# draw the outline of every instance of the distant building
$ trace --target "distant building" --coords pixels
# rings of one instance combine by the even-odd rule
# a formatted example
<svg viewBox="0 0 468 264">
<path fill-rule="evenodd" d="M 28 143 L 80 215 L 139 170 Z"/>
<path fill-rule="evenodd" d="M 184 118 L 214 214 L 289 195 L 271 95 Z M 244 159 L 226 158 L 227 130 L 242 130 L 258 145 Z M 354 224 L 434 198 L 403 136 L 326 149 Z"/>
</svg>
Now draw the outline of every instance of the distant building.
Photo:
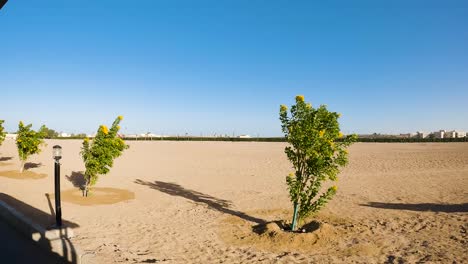
<svg viewBox="0 0 468 264">
<path fill-rule="evenodd" d="M 60 133 L 59 136 L 62 137 L 71 137 L 71 135 L 67 133 Z"/>
<path fill-rule="evenodd" d="M 467 132 L 453 130 L 451 131 L 441 130 L 437 132 L 433 132 L 434 138 L 442 139 L 445 138 L 463 138 L 467 136 Z"/>
<path fill-rule="evenodd" d="M 455 131 L 446 131 L 444 137 L 447 138 L 456 138 L 457 136 L 457 132 Z"/>
<path fill-rule="evenodd" d="M 421 134 L 424 132 L 418 132 L 414 133 L 408 133 L 400 134 L 399 138 L 418 138 L 423 135 Z M 386 137 L 384 134 L 383 136 L 379 134 L 379 137 Z M 423 134 L 427 136 L 427 134 Z"/>
<path fill-rule="evenodd" d="M 141 138 L 159 138 L 163 136 L 151 133 L 141 133 L 143 134 L 139 134 L 138 137 Z"/>
<path fill-rule="evenodd" d="M 251 136 L 249 135 L 240 135 L 239 138 L 251 138 Z"/>
<path fill-rule="evenodd" d="M 121 134 L 120 136 L 124 138 L 160 138 L 169 137 L 171 136 L 165 135 L 161 135 L 149 133 L 144 133 L 140 134 Z"/>
<path fill-rule="evenodd" d="M 423 139 L 428 137 L 428 133 L 423 132 L 419 132 L 419 130 L 416 134 L 417 139 L 418 138 L 422 138 Z"/>
<path fill-rule="evenodd" d="M 459 131 L 455 132 L 457 133 L 457 138 L 462 138 L 466 137 L 467 133 L 465 132 Z"/>
<path fill-rule="evenodd" d="M 444 130 L 440 130 L 436 132 L 434 132 L 434 137 L 440 139 L 446 138 L 445 137 L 445 135 L 446 131 Z"/>
</svg>

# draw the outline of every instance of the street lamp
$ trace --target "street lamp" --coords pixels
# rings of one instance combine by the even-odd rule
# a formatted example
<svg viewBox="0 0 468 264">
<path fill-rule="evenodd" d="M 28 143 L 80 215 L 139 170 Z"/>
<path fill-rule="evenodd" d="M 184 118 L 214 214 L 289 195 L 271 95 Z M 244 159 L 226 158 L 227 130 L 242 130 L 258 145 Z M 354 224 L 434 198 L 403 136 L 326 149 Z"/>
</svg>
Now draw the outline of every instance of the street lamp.
<svg viewBox="0 0 468 264">
<path fill-rule="evenodd" d="M 56 145 L 54 146 L 53 147 L 53 158 L 57 161 L 61 159 L 62 155 L 62 150 L 61 146 L 57 145 Z"/>
<path fill-rule="evenodd" d="M 54 174 L 55 192 L 56 222 L 57 227 L 61 227 L 62 225 L 61 209 L 60 192 L 60 160 L 62 157 L 62 150 L 61 146 L 57 145 L 53 146 L 53 157 L 55 160 L 55 176 Z"/>
</svg>

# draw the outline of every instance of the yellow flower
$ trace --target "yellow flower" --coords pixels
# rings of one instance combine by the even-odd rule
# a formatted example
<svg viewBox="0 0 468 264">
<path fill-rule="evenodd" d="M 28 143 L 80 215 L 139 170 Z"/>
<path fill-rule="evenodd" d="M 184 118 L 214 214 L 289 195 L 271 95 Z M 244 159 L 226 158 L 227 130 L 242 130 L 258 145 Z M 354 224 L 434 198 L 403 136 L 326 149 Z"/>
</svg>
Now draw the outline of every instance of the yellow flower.
<svg viewBox="0 0 468 264">
<path fill-rule="evenodd" d="M 319 136 L 322 137 L 323 137 L 323 136 L 325 132 L 325 130 L 321 130 L 319 133 Z"/>
<path fill-rule="evenodd" d="M 107 135 L 108 134 L 108 130 L 107 126 L 103 125 L 101 125 L 101 130 L 102 128 L 103 133 Z"/>
<path fill-rule="evenodd" d="M 89 142 L 89 138 L 87 137 L 85 137 L 84 140 L 85 142 Z"/>
<path fill-rule="evenodd" d="M 311 103 L 307 103 L 306 106 L 307 109 L 311 109 L 312 107 Z"/>
<path fill-rule="evenodd" d="M 288 106 L 282 105 L 280 107 L 280 112 L 284 112 L 287 111 L 288 108 L 286 107 Z"/>
<path fill-rule="evenodd" d="M 339 133 L 338 137 L 341 138 L 343 137 L 343 133 L 339 132 Z"/>
<path fill-rule="evenodd" d="M 331 189 L 336 192 L 337 190 L 337 186 L 332 186 Z"/>
<path fill-rule="evenodd" d="M 119 115 L 118 118 L 119 120 L 123 120 L 123 116 Z"/>
<path fill-rule="evenodd" d="M 117 126 L 117 130 L 120 130 L 120 126 Z"/>
<path fill-rule="evenodd" d="M 348 150 L 344 150 L 344 153 L 347 154 L 348 154 Z"/>
<path fill-rule="evenodd" d="M 290 174 L 289 172 L 289 177 L 293 177 L 294 175 L 295 174 L 291 172 Z"/>
<path fill-rule="evenodd" d="M 296 102 L 303 102 L 304 100 L 304 96 L 302 95 L 297 95 L 296 98 Z"/>
</svg>

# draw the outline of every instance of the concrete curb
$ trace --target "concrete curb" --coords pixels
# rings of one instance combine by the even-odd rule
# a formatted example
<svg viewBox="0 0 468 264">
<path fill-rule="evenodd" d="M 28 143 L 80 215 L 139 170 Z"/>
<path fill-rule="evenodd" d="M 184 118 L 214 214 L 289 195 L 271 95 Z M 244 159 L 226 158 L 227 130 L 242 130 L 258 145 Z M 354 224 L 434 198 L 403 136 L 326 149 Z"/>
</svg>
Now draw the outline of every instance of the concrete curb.
<svg viewBox="0 0 468 264">
<path fill-rule="evenodd" d="M 81 264 L 81 256 L 84 254 L 72 244 L 69 238 L 73 237 L 73 229 L 66 227 L 48 230 L 40 226 L 4 202 L 0 200 L 0 217 L 13 226 L 22 234 L 29 239 L 31 239 L 41 247 L 47 250 L 57 254 L 67 261 L 73 263 Z"/>
</svg>

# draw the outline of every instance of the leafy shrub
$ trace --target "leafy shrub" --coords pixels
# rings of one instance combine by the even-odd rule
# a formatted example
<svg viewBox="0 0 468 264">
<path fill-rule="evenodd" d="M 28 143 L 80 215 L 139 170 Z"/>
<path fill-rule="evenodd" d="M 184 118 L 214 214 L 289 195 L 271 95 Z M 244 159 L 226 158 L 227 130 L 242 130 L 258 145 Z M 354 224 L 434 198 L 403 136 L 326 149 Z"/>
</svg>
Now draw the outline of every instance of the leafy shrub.
<svg viewBox="0 0 468 264">
<path fill-rule="evenodd" d="M 302 219 L 318 211 L 333 197 L 337 190 L 336 186 L 330 187 L 326 190 L 317 198 L 316 197 L 322 189 L 322 183 L 327 180 L 337 181 L 337 177 L 340 167 L 345 166 L 348 161 L 347 157 L 348 153 L 346 148 L 356 141 L 356 135 L 351 135 L 344 137 L 340 130 L 338 120 L 340 114 L 328 111 L 325 105 L 314 109 L 311 104 L 304 102 L 304 97 L 300 95 L 296 97 L 296 104 L 291 107 L 290 114 L 288 116 L 288 109 L 285 105 L 281 105 L 280 110 L 280 118 L 282 125 L 282 130 L 289 145 L 285 149 L 285 153 L 293 165 L 295 172 L 290 174 L 286 177 L 290 198 L 294 206 L 293 221 L 291 228 L 294 231 L 296 227 L 297 218 Z"/>
<path fill-rule="evenodd" d="M 6 133 L 6 131 L 5 133 L 3 125 L 4 121 L 4 120 L 0 120 L 0 147 L 5 139 Z"/>
<path fill-rule="evenodd" d="M 44 142 L 44 138 L 46 135 L 45 131 L 46 127 L 43 125 L 37 132 L 31 129 L 32 124 L 25 126 L 21 120 L 19 123 L 17 134 L 16 143 L 20 160 L 21 160 L 21 164 L 20 171 L 22 173 L 24 169 L 24 165 L 29 157 L 31 155 L 40 153 L 41 150 L 40 147 Z"/>
<path fill-rule="evenodd" d="M 82 149 L 81 153 L 86 169 L 84 176 L 85 180 L 85 185 L 83 195 L 87 197 L 91 186 L 96 184 L 99 175 L 103 175 L 108 173 L 113 165 L 114 159 L 120 156 L 124 150 L 129 147 L 117 134 L 120 129 L 119 123 L 122 119 L 122 116 L 118 116 L 109 130 L 105 125 L 101 125 L 98 130 L 95 138 L 91 141 L 87 138 L 85 138 L 82 144 Z"/>
</svg>

